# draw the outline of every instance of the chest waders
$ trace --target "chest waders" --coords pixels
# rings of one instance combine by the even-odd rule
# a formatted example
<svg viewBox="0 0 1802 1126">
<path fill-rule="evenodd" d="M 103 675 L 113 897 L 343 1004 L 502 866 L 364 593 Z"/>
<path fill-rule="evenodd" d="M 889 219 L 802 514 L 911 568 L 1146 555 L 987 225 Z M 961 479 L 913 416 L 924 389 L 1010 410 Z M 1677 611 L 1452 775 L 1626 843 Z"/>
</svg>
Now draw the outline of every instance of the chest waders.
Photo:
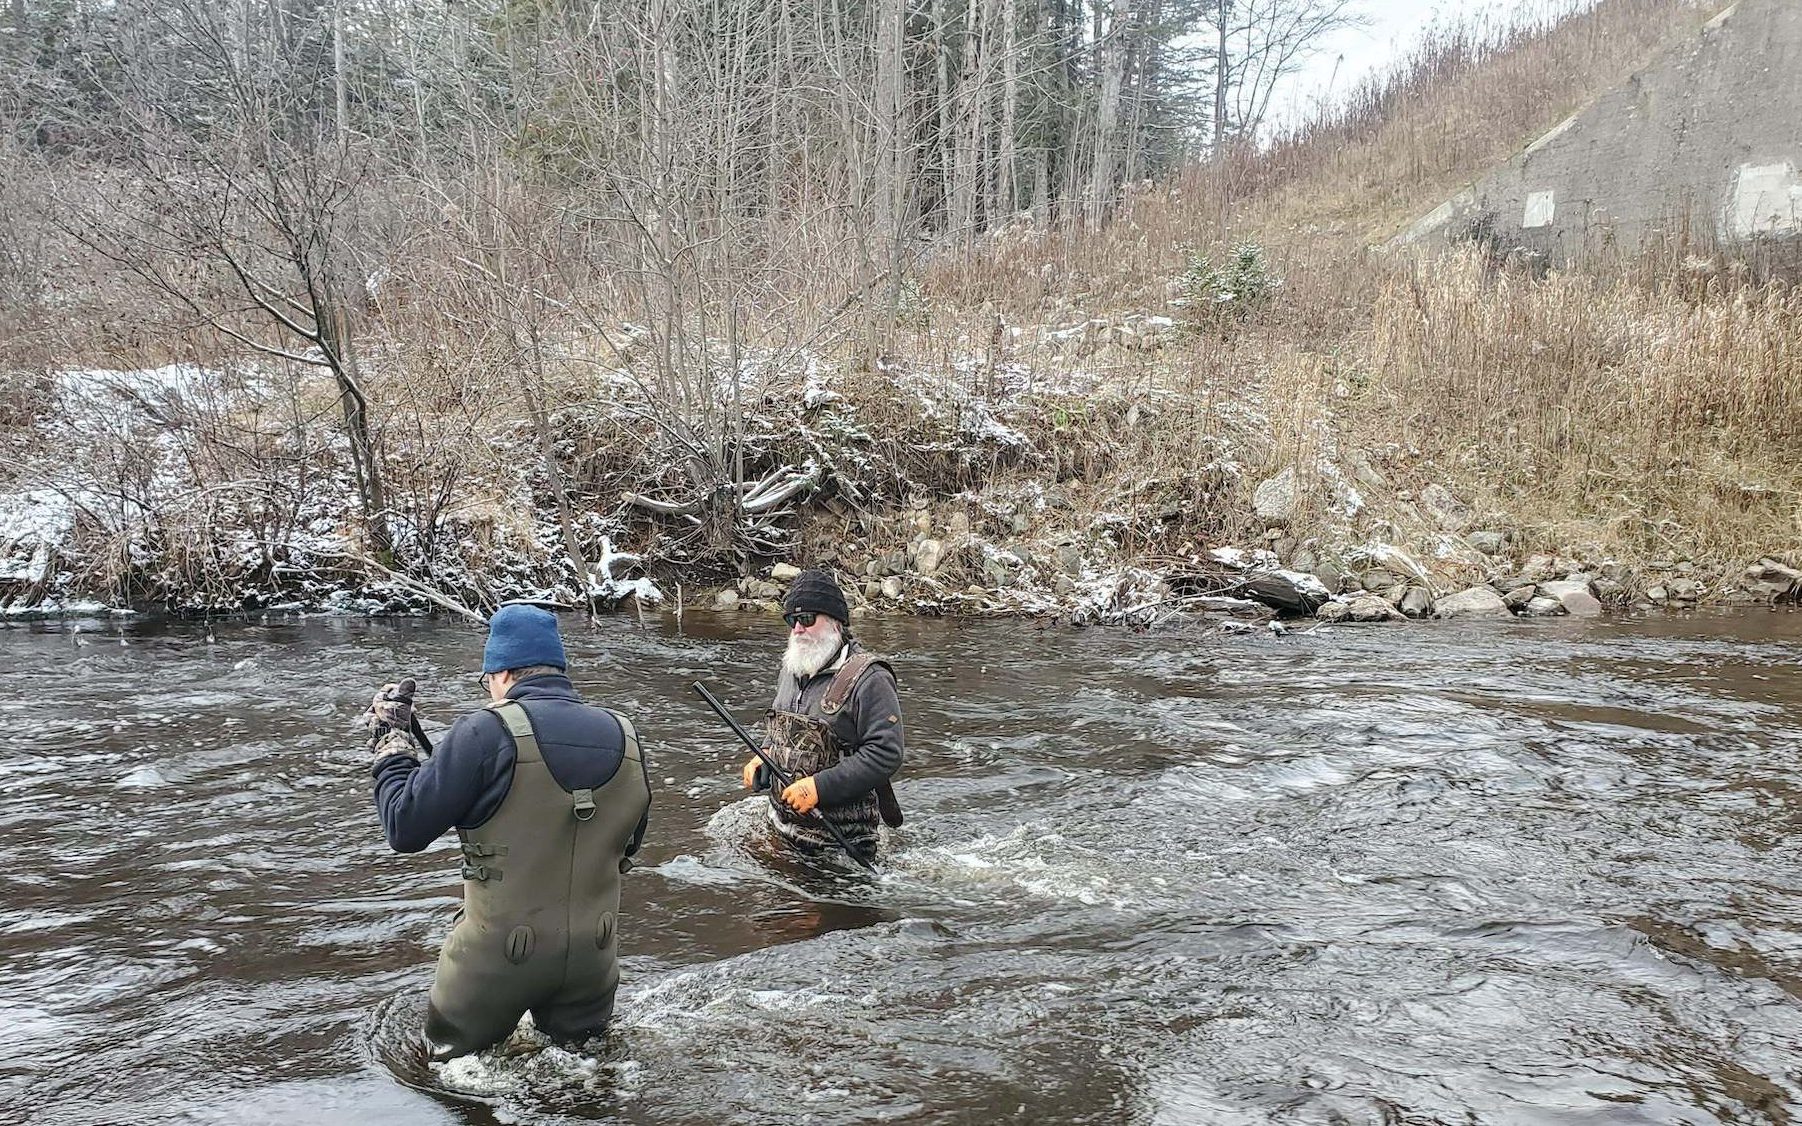
<svg viewBox="0 0 1802 1126">
<path fill-rule="evenodd" d="M 602 1032 L 610 1018 L 619 981 L 616 925 L 625 852 L 650 800 L 641 753 L 631 722 L 614 712 L 624 737 L 624 756 L 614 776 L 601 788 L 564 791 L 546 767 L 525 709 L 514 700 L 490 705 L 512 737 L 517 752 L 510 786 L 496 813 L 479 828 L 460 831 L 464 884 L 464 909 L 441 951 L 430 995 L 426 1034 L 438 1059 L 488 1048 L 511 1033 L 523 1012 L 532 1011 L 537 1029 L 556 1040 L 575 1041 Z"/>
<path fill-rule="evenodd" d="M 816 774 L 843 760 L 846 742 L 855 738 L 851 718 L 842 711 L 862 676 L 873 666 L 890 667 L 886 660 L 874 654 L 861 652 L 852 655 L 833 677 L 822 696 L 799 711 L 770 708 L 766 715 L 771 755 L 794 779 Z M 834 822 L 852 844 L 867 855 L 874 855 L 881 816 L 875 791 L 860 796 L 843 805 L 818 807 L 820 814 Z M 799 817 L 779 800 L 773 787 L 770 799 L 771 824 L 787 839 L 818 849 L 832 849 L 837 847 L 828 832 L 810 818 Z M 800 699 L 807 697 L 803 688 Z"/>
</svg>

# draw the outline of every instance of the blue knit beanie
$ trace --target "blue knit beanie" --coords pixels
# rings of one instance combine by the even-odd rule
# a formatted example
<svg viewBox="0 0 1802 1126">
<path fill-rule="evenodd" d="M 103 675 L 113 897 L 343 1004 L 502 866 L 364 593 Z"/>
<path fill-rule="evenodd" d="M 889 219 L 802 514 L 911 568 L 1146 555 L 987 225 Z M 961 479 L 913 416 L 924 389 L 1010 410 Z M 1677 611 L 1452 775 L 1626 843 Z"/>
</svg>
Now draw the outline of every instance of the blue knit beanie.
<svg viewBox="0 0 1802 1126">
<path fill-rule="evenodd" d="M 543 665 L 567 669 L 567 660 L 554 613 L 531 605 L 511 604 L 500 607 L 491 617 L 481 670 L 486 673 Z"/>
</svg>

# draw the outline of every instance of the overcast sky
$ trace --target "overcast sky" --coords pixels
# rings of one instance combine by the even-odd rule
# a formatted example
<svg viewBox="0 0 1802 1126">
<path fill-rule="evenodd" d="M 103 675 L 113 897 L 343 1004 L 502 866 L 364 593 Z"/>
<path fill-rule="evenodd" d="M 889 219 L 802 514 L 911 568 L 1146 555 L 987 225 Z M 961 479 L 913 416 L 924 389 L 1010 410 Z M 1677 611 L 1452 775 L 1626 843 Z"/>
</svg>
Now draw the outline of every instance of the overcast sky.
<svg viewBox="0 0 1802 1126">
<path fill-rule="evenodd" d="M 1480 19 L 1492 25 L 1503 25 L 1552 12 L 1561 13 L 1588 7 L 1595 0 L 1352 0 L 1351 8 L 1368 18 L 1366 27 L 1336 36 L 1274 100 L 1273 116 L 1287 121 L 1302 116 L 1325 99 L 1344 94 L 1363 77 L 1382 69 L 1408 52 L 1432 23 Z"/>
</svg>

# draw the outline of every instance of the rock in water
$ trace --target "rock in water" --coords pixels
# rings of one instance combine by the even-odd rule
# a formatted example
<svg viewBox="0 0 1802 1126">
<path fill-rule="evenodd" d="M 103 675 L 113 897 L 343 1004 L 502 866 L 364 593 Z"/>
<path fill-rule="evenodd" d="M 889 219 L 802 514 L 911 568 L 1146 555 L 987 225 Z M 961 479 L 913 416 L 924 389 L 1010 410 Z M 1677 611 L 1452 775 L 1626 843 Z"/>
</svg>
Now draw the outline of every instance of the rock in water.
<svg viewBox="0 0 1802 1126">
<path fill-rule="evenodd" d="M 1584 581 L 1555 581 L 1542 584 L 1539 589 L 1541 597 L 1554 599 L 1560 603 L 1563 611 L 1574 616 L 1599 616 L 1604 608 L 1592 591 L 1590 582 Z"/>
<path fill-rule="evenodd" d="M 1434 612 L 1437 617 L 1448 619 L 1467 617 L 1510 617 L 1511 612 L 1500 595 L 1487 586 L 1471 588 L 1439 599 L 1434 603 Z"/>
<path fill-rule="evenodd" d="M 1408 618 L 1425 618 L 1432 612 L 1432 600 L 1428 591 L 1418 586 L 1410 586 L 1402 598 L 1398 607 Z"/>
</svg>

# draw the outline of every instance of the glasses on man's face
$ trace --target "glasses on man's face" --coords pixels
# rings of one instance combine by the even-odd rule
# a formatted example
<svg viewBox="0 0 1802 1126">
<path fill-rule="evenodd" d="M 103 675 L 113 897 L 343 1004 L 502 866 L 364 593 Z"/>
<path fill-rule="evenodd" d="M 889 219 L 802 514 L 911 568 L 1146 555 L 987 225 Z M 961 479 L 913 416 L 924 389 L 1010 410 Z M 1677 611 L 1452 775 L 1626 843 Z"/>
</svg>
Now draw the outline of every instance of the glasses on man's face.
<svg viewBox="0 0 1802 1126">
<path fill-rule="evenodd" d="M 490 679 L 493 674 L 485 672 L 478 674 L 477 680 L 480 688 L 484 693 L 489 692 L 489 685 Z"/>
<path fill-rule="evenodd" d="M 810 627 L 814 625 L 818 615 L 815 611 L 789 613 L 784 615 L 784 621 L 791 629 L 797 625 L 804 627 Z"/>
</svg>

